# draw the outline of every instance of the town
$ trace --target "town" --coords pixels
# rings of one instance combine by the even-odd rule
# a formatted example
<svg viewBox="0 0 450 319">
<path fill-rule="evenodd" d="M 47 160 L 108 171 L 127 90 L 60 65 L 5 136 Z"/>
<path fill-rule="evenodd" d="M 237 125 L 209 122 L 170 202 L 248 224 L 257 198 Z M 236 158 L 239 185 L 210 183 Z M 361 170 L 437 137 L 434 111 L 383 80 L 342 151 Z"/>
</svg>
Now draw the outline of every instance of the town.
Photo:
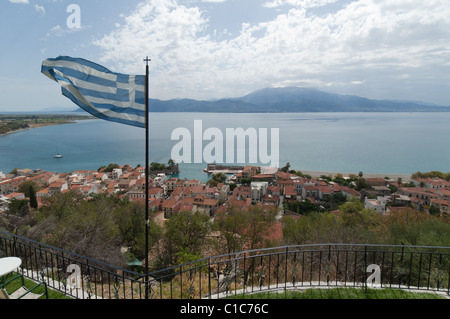
<svg viewBox="0 0 450 319">
<path fill-rule="evenodd" d="M 283 168 L 276 168 L 253 166 L 231 167 L 209 164 L 207 171 L 212 172 L 212 179 L 205 183 L 201 181 L 175 178 L 168 174 L 178 171 L 178 165 L 169 160 L 170 167 L 157 170 L 157 166 L 150 170 L 148 195 L 149 201 L 148 205 L 154 220 L 160 223 L 181 211 L 199 211 L 213 218 L 220 210 L 226 210 L 228 203 L 244 209 L 252 205 L 263 205 L 277 208 L 279 219 L 285 215 L 300 216 L 308 211 L 308 207 L 317 211 L 330 211 L 338 215 L 340 211 L 328 203 L 335 201 L 345 201 L 351 198 L 356 198 L 363 202 L 365 208 L 373 209 L 383 215 L 395 213 L 396 210 L 407 207 L 440 215 L 450 215 L 450 181 L 436 177 L 419 178 L 413 176 L 409 182 L 384 178 L 364 178 L 363 173 L 346 176 L 341 175 L 313 177 L 289 169 L 289 164 Z M 77 170 L 70 173 L 54 173 L 35 169 L 17 169 L 7 174 L 0 171 L 0 214 L 5 213 L 11 201 L 28 199 L 23 186 L 31 183 L 36 190 L 35 194 L 37 207 L 43 206 L 43 198 L 71 190 L 79 192 L 87 197 L 99 194 L 114 195 L 134 201 L 145 201 L 145 167 L 139 166 L 134 168 L 127 164 L 122 166 L 111 165 L 97 170 Z"/>
</svg>

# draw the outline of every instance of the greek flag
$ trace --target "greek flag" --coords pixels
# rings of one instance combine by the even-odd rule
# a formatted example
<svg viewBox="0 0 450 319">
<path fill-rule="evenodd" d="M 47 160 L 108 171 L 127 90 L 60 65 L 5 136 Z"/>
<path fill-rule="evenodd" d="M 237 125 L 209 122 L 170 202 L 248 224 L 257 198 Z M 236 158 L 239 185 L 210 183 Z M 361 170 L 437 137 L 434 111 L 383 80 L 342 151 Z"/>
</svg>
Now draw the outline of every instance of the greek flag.
<svg viewBox="0 0 450 319">
<path fill-rule="evenodd" d="M 128 75 L 112 72 L 104 67 L 92 62 L 79 58 L 73 58 L 65 56 L 58 56 L 60 57 L 47 59 L 42 62 L 41 72 L 53 80 L 61 84 L 62 94 L 67 97 L 84 110 L 97 117 L 106 120 L 144 128 L 146 116 L 145 111 L 145 75 Z"/>
</svg>

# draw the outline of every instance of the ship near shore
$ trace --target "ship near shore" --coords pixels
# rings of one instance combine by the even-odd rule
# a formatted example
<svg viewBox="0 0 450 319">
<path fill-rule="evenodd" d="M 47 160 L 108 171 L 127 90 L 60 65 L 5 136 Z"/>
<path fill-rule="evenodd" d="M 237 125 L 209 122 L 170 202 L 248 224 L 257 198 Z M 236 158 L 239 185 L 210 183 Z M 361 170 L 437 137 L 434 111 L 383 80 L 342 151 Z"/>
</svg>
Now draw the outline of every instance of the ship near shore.
<svg viewBox="0 0 450 319">
<path fill-rule="evenodd" d="M 236 174 L 243 170 L 244 170 L 244 166 L 230 166 L 217 164 L 211 163 L 213 164 L 208 164 L 206 168 L 203 171 L 209 174 L 223 173 L 224 174 Z"/>
</svg>

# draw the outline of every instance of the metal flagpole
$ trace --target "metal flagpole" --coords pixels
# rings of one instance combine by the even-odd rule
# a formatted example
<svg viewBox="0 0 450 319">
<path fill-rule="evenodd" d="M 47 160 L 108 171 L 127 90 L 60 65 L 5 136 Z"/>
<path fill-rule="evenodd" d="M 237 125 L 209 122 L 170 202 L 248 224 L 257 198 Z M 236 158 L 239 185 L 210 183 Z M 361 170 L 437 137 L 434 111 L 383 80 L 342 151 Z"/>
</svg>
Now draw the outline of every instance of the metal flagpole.
<svg viewBox="0 0 450 319">
<path fill-rule="evenodd" d="M 145 91 L 145 155 L 146 159 L 145 168 L 145 176 L 146 180 L 145 185 L 145 299 L 148 299 L 149 293 L 149 281 L 148 283 L 149 277 L 148 275 L 149 271 L 149 263 L 148 254 L 149 246 L 148 248 L 149 218 L 148 196 L 149 184 L 149 62 L 151 61 L 147 56 L 144 60 L 146 63 Z"/>
</svg>

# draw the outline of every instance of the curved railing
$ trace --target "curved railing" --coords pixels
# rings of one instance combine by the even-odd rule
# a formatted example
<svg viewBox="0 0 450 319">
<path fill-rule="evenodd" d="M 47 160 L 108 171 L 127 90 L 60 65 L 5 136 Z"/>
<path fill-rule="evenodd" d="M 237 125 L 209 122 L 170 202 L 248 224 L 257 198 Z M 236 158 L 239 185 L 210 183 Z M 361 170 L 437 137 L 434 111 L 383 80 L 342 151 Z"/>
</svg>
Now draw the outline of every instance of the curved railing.
<svg viewBox="0 0 450 319">
<path fill-rule="evenodd" d="M 322 244 L 289 246 L 261 249 L 205 258 L 197 261 L 151 273 L 151 298 L 165 298 L 169 292 L 171 298 L 219 298 L 265 291 L 296 289 L 325 286 L 330 287 L 383 287 L 440 291 L 449 294 L 450 278 L 450 247 L 409 246 L 356 244 Z"/>
<path fill-rule="evenodd" d="M 198 299 L 202 298 L 215 299 L 238 295 L 267 291 L 282 291 L 315 287 L 382 287 L 434 291 L 450 294 L 450 247 L 392 245 L 340 244 L 335 243 L 289 246 L 251 250 L 210 257 L 146 274 L 142 274 L 108 264 L 18 236 L 0 231 L 0 257 L 15 256 L 22 258 L 22 273 L 33 280 L 43 280 L 51 287 L 75 298 L 160 299 Z"/>
</svg>

